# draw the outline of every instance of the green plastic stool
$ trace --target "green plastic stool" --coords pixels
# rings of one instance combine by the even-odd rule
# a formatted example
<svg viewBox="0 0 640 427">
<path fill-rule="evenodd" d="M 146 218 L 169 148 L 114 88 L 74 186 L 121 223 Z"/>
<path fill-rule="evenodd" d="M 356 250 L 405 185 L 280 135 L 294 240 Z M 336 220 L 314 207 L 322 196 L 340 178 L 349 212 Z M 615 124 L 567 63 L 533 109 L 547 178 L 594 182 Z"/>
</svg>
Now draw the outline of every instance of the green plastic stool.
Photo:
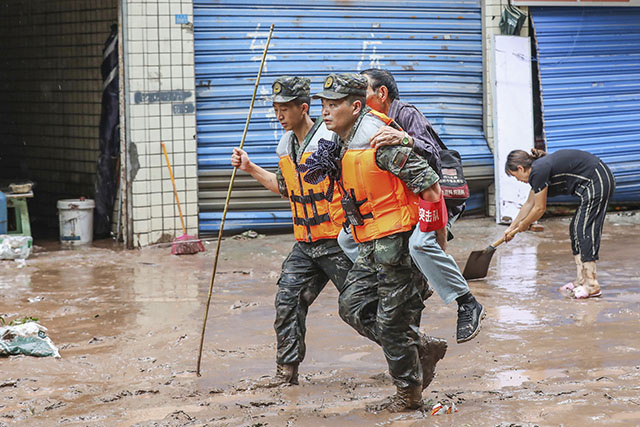
<svg viewBox="0 0 640 427">
<path fill-rule="evenodd" d="M 16 222 L 16 230 L 9 230 L 8 235 L 18 235 L 31 236 L 31 231 L 30 222 L 26 197 L 33 197 L 32 192 L 31 195 L 13 195 L 7 194 L 7 209 L 14 209 Z"/>
</svg>

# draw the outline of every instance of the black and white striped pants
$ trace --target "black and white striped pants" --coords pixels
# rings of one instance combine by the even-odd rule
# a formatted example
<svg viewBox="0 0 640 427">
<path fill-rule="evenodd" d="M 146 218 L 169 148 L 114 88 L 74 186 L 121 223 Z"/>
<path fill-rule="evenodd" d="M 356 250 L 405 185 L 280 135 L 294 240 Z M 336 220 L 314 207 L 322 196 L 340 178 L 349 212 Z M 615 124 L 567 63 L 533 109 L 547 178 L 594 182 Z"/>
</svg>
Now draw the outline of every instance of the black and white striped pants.
<svg viewBox="0 0 640 427">
<path fill-rule="evenodd" d="M 615 178 L 607 166 L 601 162 L 595 169 L 590 182 L 579 186 L 575 193 L 581 200 L 580 205 L 570 223 L 570 232 L 572 251 L 574 255 L 580 254 L 582 262 L 597 261 L 602 231 L 608 204 L 615 190 Z"/>
</svg>

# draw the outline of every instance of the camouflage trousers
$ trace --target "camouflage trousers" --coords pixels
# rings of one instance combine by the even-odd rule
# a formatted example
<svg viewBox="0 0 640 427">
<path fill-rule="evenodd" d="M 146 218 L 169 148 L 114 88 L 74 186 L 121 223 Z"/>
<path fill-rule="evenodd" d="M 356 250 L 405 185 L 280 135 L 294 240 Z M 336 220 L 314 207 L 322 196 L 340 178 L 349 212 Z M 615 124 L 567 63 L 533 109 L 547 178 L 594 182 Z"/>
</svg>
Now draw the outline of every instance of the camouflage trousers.
<svg viewBox="0 0 640 427">
<path fill-rule="evenodd" d="M 339 312 L 342 319 L 364 336 L 380 344 L 383 350 L 394 384 L 399 387 L 406 387 L 420 385 L 422 381 L 422 369 L 419 361 L 418 348 L 419 338 L 418 331 L 422 311 L 424 307 L 422 300 L 422 276 L 412 265 L 408 246 L 410 231 L 389 236 L 360 244 L 357 259 L 347 278 L 339 300 Z"/>
<path fill-rule="evenodd" d="M 276 318 L 274 323 L 277 339 L 277 363 L 282 364 L 300 363 L 304 359 L 306 350 L 305 342 L 306 326 L 306 318 L 309 307 L 324 288 L 330 279 L 341 293 L 347 274 L 353 264 L 339 247 L 334 239 L 335 246 L 328 241 L 311 243 L 305 243 L 297 242 L 288 256 L 283 263 L 275 300 Z"/>
</svg>

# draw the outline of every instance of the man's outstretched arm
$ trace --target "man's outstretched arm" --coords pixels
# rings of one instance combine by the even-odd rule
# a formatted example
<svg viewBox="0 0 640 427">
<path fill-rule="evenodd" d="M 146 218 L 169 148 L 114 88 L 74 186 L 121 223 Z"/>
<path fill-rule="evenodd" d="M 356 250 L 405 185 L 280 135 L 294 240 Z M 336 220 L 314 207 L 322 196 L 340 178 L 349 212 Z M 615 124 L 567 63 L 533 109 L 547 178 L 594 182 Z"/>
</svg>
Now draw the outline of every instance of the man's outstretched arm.
<svg viewBox="0 0 640 427">
<path fill-rule="evenodd" d="M 266 170 L 250 161 L 248 154 L 243 150 L 238 148 L 234 148 L 231 160 L 231 164 L 239 169 L 248 173 L 267 189 L 277 194 L 281 194 L 275 173 Z"/>
</svg>

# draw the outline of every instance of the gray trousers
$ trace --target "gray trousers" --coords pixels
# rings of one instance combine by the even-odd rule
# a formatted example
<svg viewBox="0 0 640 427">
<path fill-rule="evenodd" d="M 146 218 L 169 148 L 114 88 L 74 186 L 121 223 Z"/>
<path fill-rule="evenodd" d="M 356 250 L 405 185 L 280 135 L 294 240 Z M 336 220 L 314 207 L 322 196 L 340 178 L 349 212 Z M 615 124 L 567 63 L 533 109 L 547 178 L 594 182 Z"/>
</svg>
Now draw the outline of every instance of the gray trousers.
<svg viewBox="0 0 640 427">
<path fill-rule="evenodd" d="M 436 240 L 435 232 L 421 232 L 417 224 L 409 240 L 409 252 L 415 264 L 441 298 L 447 304 L 469 292 L 469 287 L 453 257 L 442 250 Z M 358 255 L 358 245 L 353 239 L 352 235 L 343 229 L 338 236 L 338 243 L 348 257 L 354 262 Z M 455 217 L 447 224 L 448 228 L 456 221 Z"/>
</svg>

